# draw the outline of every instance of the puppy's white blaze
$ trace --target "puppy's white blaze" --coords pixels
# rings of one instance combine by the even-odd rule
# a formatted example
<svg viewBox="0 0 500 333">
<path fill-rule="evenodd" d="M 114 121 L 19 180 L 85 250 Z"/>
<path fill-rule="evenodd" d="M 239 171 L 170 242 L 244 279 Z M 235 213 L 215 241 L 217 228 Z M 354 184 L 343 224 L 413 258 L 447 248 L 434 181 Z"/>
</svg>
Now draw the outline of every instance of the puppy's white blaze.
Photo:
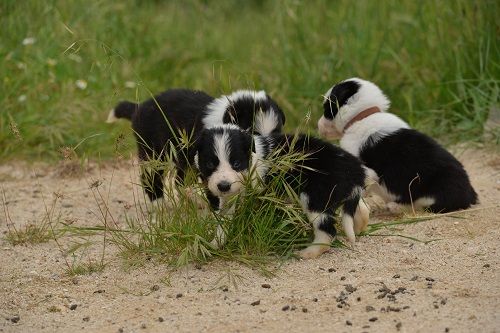
<svg viewBox="0 0 500 333">
<path fill-rule="evenodd" d="M 224 162 L 229 163 L 230 150 L 231 148 L 228 134 L 225 130 L 222 135 L 215 135 L 214 138 L 214 147 L 215 153 L 219 160 L 221 164 Z"/>
<path fill-rule="evenodd" d="M 274 129 L 278 126 L 279 118 L 271 108 L 266 112 L 260 110 L 256 113 L 255 118 L 255 127 L 256 131 L 262 135 L 268 135 L 272 133 Z"/>
<path fill-rule="evenodd" d="M 209 127 L 220 124 L 223 124 L 223 118 L 225 113 L 230 106 L 240 99 L 245 98 L 252 98 L 256 101 L 268 99 L 267 98 L 265 91 L 239 90 L 229 95 L 224 95 L 216 99 L 210 103 L 207 107 L 207 112 L 205 116 L 202 121 L 205 127 Z"/>
<path fill-rule="evenodd" d="M 107 118 L 106 123 L 113 123 L 117 121 L 118 119 L 115 114 L 115 110 L 113 108 L 109 113 Z"/>
</svg>

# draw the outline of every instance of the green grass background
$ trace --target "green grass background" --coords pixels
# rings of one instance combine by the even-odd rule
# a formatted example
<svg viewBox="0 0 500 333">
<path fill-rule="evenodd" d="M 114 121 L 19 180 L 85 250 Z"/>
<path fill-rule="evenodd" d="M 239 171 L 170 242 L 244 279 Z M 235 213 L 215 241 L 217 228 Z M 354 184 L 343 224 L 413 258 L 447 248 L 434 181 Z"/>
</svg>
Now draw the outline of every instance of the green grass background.
<svg viewBox="0 0 500 333">
<path fill-rule="evenodd" d="M 276 99 L 287 114 L 287 129 L 292 130 L 311 113 L 309 125 L 312 130 L 321 114 L 322 94 L 335 82 L 355 75 L 376 82 L 391 98 L 394 111 L 414 126 L 446 142 L 480 139 L 484 122 L 490 109 L 498 106 L 500 70 L 499 26 L 500 2 L 495 0 L 415 1 L 411 0 L 357 1 L 340 0 L 280 1 L 73 1 L 2 0 L 0 4 L 0 159 L 59 159 L 61 147 L 77 147 L 77 153 L 105 159 L 115 156 L 116 150 L 128 152 L 135 149 L 128 123 L 109 125 L 104 123 L 108 112 L 120 99 L 142 100 L 169 87 L 186 87 L 204 90 L 216 96 L 238 88 L 264 89 Z M 76 80 L 85 80 L 88 86 L 83 91 L 75 85 Z M 32 45 L 22 45 L 28 36 L 36 39 Z M 124 135 L 126 142 L 117 148 L 117 143 Z"/>
</svg>

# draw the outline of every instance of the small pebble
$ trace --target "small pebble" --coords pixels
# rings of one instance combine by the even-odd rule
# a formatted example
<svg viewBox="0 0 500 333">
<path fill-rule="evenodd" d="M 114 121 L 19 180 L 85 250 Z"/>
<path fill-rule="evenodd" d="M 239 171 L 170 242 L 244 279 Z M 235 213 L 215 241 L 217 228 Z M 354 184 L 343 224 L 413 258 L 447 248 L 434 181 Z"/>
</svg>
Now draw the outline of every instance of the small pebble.
<svg viewBox="0 0 500 333">
<path fill-rule="evenodd" d="M 123 333 L 124 331 L 124 329 L 123 328 L 119 328 L 118 331 L 118 333 Z"/>
<path fill-rule="evenodd" d="M 312 301 L 314 302 L 318 302 L 318 298 L 313 298 Z"/>
<path fill-rule="evenodd" d="M 290 306 L 288 305 L 286 305 L 282 307 L 282 311 L 288 311 L 290 308 Z"/>
<path fill-rule="evenodd" d="M 16 323 L 19 322 L 20 318 L 20 316 L 16 315 L 12 317 L 11 316 L 10 320 L 12 323 Z"/>
<path fill-rule="evenodd" d="M 366 329 L 371 327 L 369 325 L 365 325 L 361 328 Z"/>
<path fill-rule="evenodd" d="M 97 293 L 102 294 L 100 293 L 105 293 L 105 290 L 104 289 L 100 289 L 93 292 L 95 293 L 93 294 Z"/>
<path fill-rule="evenodd" d="M 426 277 L 425 280 L 430 282 L 434 282 L 435 280 L 434 279 L 430 277 Z"/>
<path fill-rule="evenodd" d="M 413 281 L 416 281 L 418 278 L 418 276 L 414 275 L 416 276 L 414 276 L 409 280 Z"/>
<path fill-rule="evenodd" d="M 408 309 L 411 307 L 407 305 L 402 307 L 404 308 L 402 309 Z"/>
<path fill-rule="evenodd" d="M 341 281 L 342 279 L 342 281 L 346 279 L 345 275 L 344 277 L 343 275 L 340 279 Z"/>
<path fill-rule="evenodd" d="M 308 311 L 308 309 L 304 307 L 303 306 L 302 311 L 303 313 L 307 313 Z"/>
<path fill-rule="evenodd" d="M 225 285 L 222 289 L 223 292 L 227 292 L 228 291 L 228 287 L 226 286 Z"/>
<path fill-rule="evenodd" d="M 402 325 L 401 321 L 400 323 L 399 321 L 396 325 L 396 329 L 399 331 L 401 329 Z"/>
<path fill-rule="evenodd" d="M 150 290 L 152 291 L 156 291 L 160 290 L 160 286 L 158 285 L 155 285 L 151 286 Z"/>
<path fill-rule="evenodd" d="M 444 305 L 448 302 L 447 301 L 446 299 L 442 299 L 441 302 L 442 305 Z"/>
<path fill-rule="evenodd" d="M 164 318 L 162 317 L 158 317 L 158 321 L 160 322 L 164 322 Z"/>
<path fill-rule="evenodd" d="M 71 309 L 69 310 L 75 310 L 77 308 L 77 304 L 71 304 L 69 308 Z"/>
<path fill-rule="evenodd" d="M 251 303 L 252 306 L 256 306 L 260 304 L 260 300 L 258 300 Z"/>
<path fill-rule="evenodd" d="M 182 293 L 178 293 L 177 295 L 176 293 L 176 298 L 180 298 L 184 296 L 183 295 Z"/>
<path fill-rule="evenodd" d="M 332 273 L 330 272 L 336 272 L 336 269 L 334 268 L 329 268 L 328 271 L 328 272 Z"/>
<path fill-rule="evenodd" d="M 361 297 L 357 297 L 356 301 L 357 300 L 359 303 L 361 301 Z"/>
<path fill-rule="evenodd" d="M 449 332 L 450 330 L 447 326 L 445 329 L 445 332 Z"/>
<path fill-rule="evenodd" d="M 145 323 L 142 323 L 141 326 L 142 329 L 146 329 L 146 327 L 147 327 Z"/>
<path fill-rule="evenodd" d="M 490 266 L 490 264 L 484 264 L 483 267 L 485 268 L 489 268 Z"/>
<path fill-rule="evenodd" d="M 351 326 L 352 326 L 352 322 L 348 320 L 346 321 L 346 325 Z"/>
<path fill-rule="evenodd" d="M 368 312 L 375 311 L 375 308 L 372 306 L 368 305 L 367 307 L 366 305 L 366 311 Z"/>
<path fill-rule="evenodd" d="M 349 284 L 345 286 L 345 288 L 347 292 L 352 293 L 357 290 L 357 288 L 352 286 L 352 285 Z"/>
<path fill-rule="evenodd" d="M 401 275 L 397 274 L 392 277 L 396 279 L 400 278 L 400 276 Z"/>
<path fill-rule="evenodd" d="M 86 322 L 88 322 L 90 319 L 90 317 L 86 316 L 88 317 L 84 317 L 82 320 Z"/>
<path fill-rule="evenodd" d="M 267 289 L 271 288 L 271 285 L 266 283 L 265 283 L 261 285 L 261 287 Z"/>
<path fill-rule="evenodd" d="M 378 318 L 377 317 L 373 317 L 369 319 L 370 322 L 374 322 L 378 320 Z"/>
</svg>

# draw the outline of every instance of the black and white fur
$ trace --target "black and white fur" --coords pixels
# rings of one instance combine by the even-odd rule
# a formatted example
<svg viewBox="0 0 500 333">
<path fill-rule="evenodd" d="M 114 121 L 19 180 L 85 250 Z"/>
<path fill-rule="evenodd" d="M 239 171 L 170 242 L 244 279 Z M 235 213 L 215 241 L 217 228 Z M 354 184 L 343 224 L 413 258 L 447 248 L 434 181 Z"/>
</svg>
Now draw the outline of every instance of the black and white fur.
<svg viewBox="0 0 500 333">
<path fill-rule="evenodd" d="M 349 241 L 353 243 L 355 239 L 355 234 L 365 229 L 369 218 L 369 209 L 361 199 L 367 179 L 367 172 L 358 159 L 340 148 L 318 139 L 304 135 L 295 136 L 282 134 L 272 134 L 268 136 L 252 135 L 233 125 L 221 125 L 204 130 L 199 141 L 195 161 L 208 190 L 207 195 L 212 206 L 216 210 L 224 209 L 228 198 L 244 191 L 244 179 L 254 167 L 250 175 L 265 181 L 269 168 L 269 156 L 273 150 L 273 158 L 281 157 L 292 152 L 307 154 L 305 159 L 286 174 L 286 181 L 293 186 L 299 195 L 303 209 L 314 228 L 314 243 L 299 253 L 304 258 L 316 257 L 327 250 L 332 239 L 336 234 L 334 217 L 336 209 L 342 206 L 342 224 Z M 225 243 L 225 234 L 220 226 L 216 235 L 216 246 Z M 230 207 L 227 213 L 231 214 L 234 207 Z"/>
<path fill-rule="evenodd" d="M 241 90 L 215 99 L 203 92 L 185 89 L 170 89 L 140 104 L 129 102 L 121 102 L 109 113 L 108 122 L 113 122 L 118 118 L 125 118 L 131 120 L 138 147 L 138 156 L 141 161 L 155 160 L 166 161 L 173 152 L 176 164 L 177 178 L 180 182 L 184 179 L 186 168 L 193 163 L 194 151 L 191 145 L 186 145 L 181 139 L 181 134 L 186 133 L 190 139 L 190 143 L 196 142 L 200 133 L 203 128 L 225 123 L 233 123 L 247 130 L 262 134 L 280 132 L 285 122 L 284 114 L 275 101 L 263 91 Z M 141 179 L 146 192 L 151 201 L 163 197 L 163 186 L 164 170 L 160 168 L 148 168 L 144 167 L 141 175 Z M 170 151 L 173 146 L 176 152 Z"/>
<path fill-rule="evenodd" d="M 320 134 L 330 139 L 335 139 L 341 137 L 340 146 L 352 154 L 360 158 L 365 165 L 375 171 L 379 178 L 379 184 L 372 186 L 371 190 L 383 198 L 391 211 L 398 211 L 405 206 L 429 210 L 436 213 L 449 212 L 467 208 L 477 202 L 477 195 L 470 183 L 468 176 L 461 163 L 433 139 L 422 133 L 410 128 L 408 124 L 396 115 L 387 112 L 390 102 L 377 85 L 358 78 L 351 78 L 335 85 L 326 93 L 324 101 L 324 114 L 318 122 L 318 127 Z M 345 129 L 346 124 L 361 112 L 372 107 L 378 107 L 380 111 L 354 123 L 349 128 Z"/>
</svg>

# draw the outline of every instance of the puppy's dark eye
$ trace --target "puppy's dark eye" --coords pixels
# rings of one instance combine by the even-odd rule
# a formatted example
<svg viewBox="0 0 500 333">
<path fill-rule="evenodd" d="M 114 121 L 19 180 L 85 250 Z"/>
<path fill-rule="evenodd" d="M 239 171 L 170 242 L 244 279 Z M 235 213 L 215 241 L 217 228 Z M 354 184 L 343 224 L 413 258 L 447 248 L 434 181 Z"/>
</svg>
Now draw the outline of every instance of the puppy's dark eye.
<svg viewBox="0 0 500 333">
<path fill-rule="evenodd" d="M 232 163 L 232 167 L 235 169 L 236 169 L 240 168 L 241 164 L 240 161 L 235 161 Z"/>
<path fill-rule="evenodd" d="M 213 162 L 207 162 L 205 165 L 207 169 L 214 169 L 214 167 L 215 167 Z"/>
</svg>

